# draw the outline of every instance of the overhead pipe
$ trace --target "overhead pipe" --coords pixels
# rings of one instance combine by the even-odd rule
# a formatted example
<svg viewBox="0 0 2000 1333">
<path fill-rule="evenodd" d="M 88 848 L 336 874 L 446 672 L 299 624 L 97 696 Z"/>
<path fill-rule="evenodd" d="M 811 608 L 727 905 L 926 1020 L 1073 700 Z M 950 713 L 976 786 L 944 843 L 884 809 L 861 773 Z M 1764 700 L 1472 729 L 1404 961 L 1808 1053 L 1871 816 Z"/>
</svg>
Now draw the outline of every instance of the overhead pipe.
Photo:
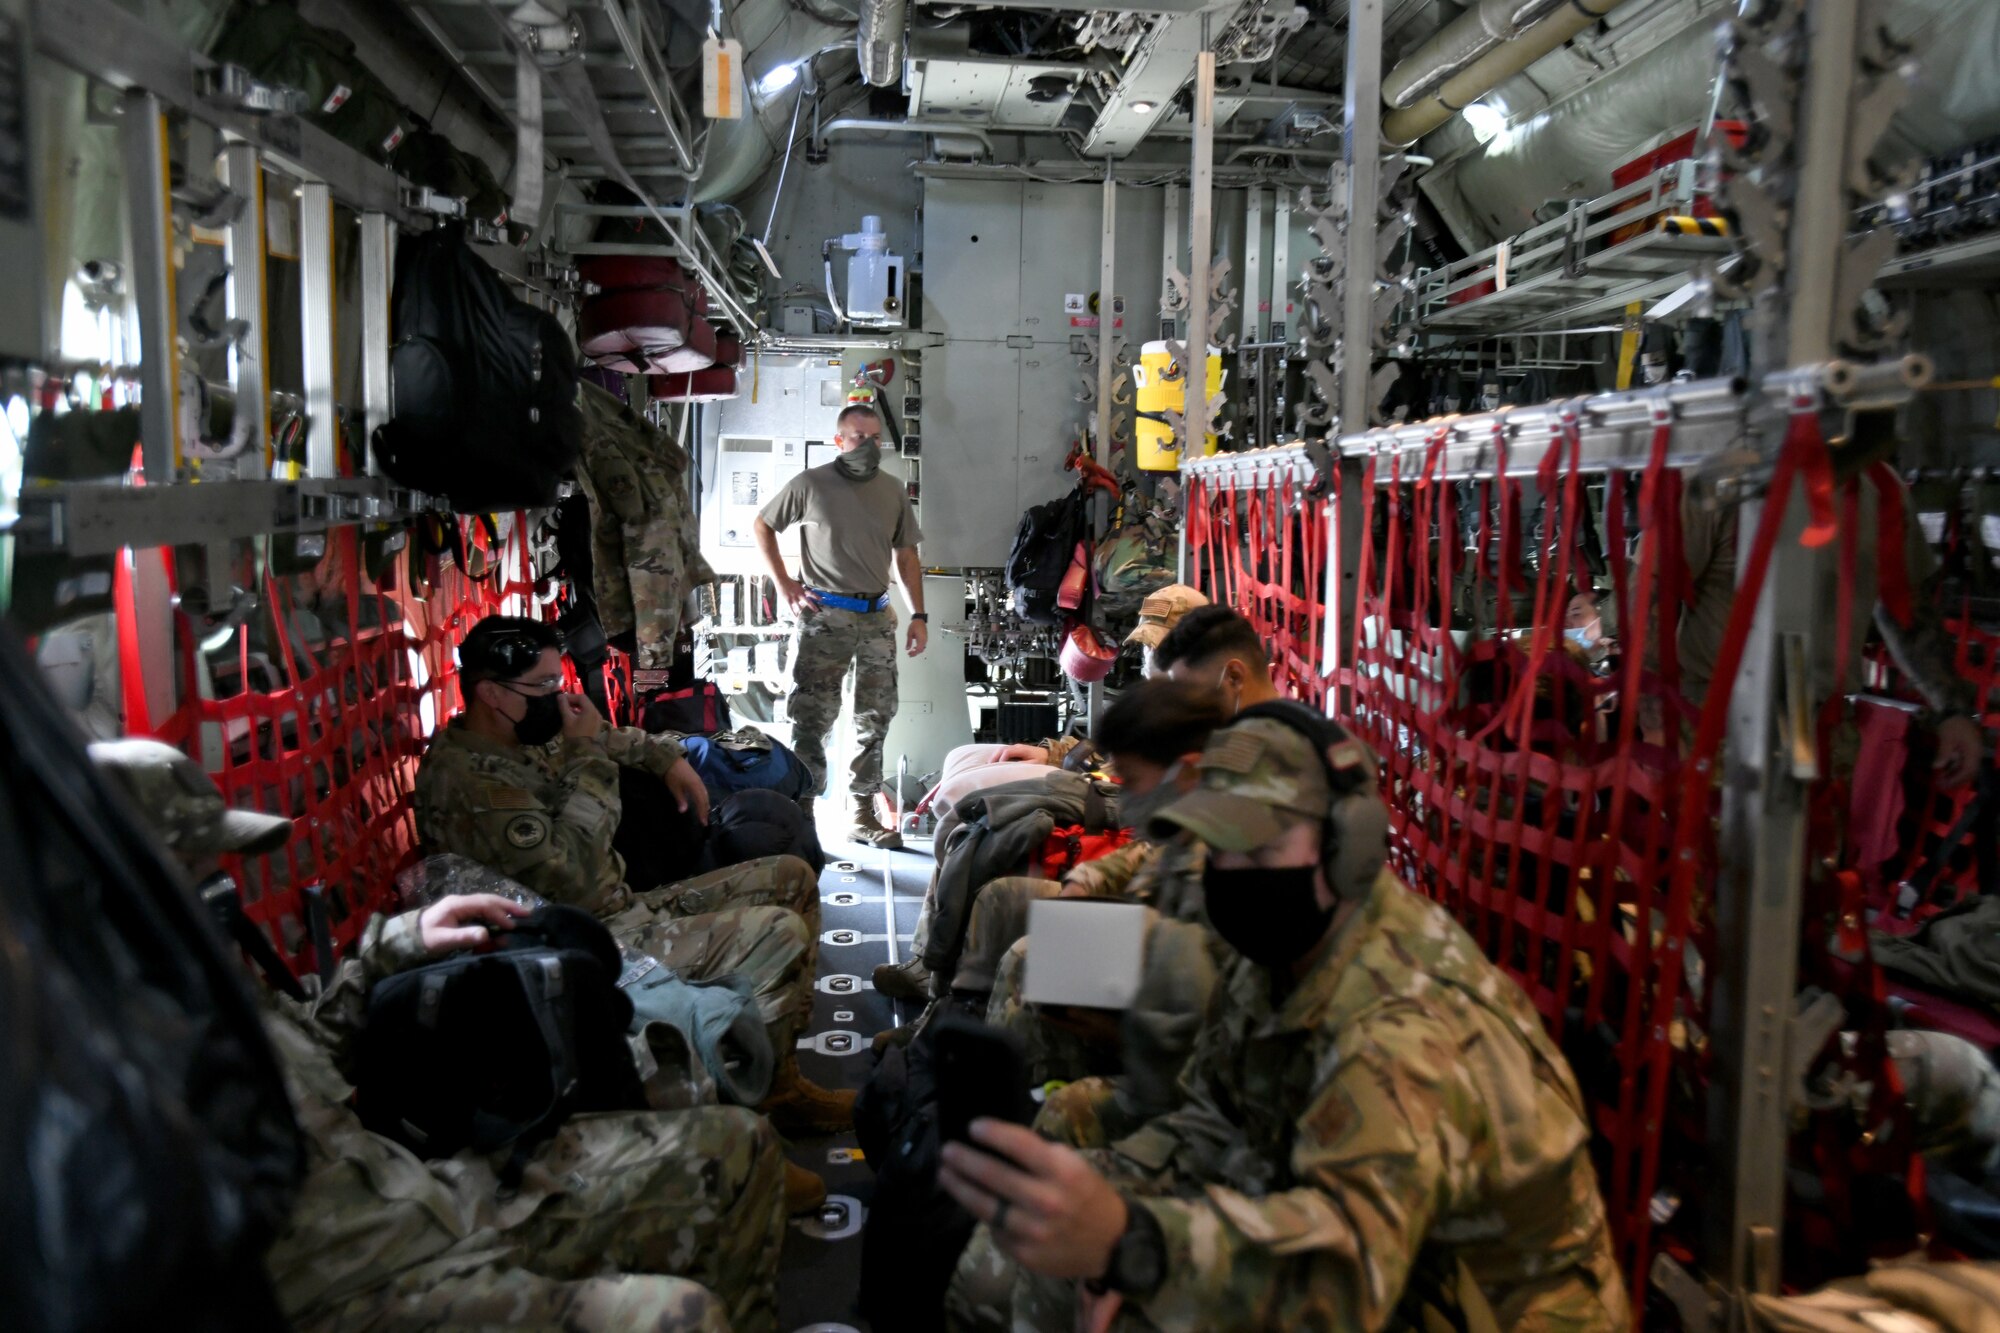
<svg viewBox="0 0 2000 1333">
<path fill-rule="evenodd" d="M 1522 35 L 1526 30 L 1567 4 L 1570 0 L 1475 0 L 1474 4 L 1401 59 L 1383 78 L 1383 100 L 1388 107 L 1399 110 L 1414 105 L 1498 46 Z"/>
<path fill-rule="evenodd" d="M 1389 112 L 1382 120 L 1382 138 L 1387 148 L 1410 145 L 1447 122 L 1467 106 L 1590 27 L 1627 0 L 1564 0 L 1564 8 L 1515 38 L 1495 46 L 1442 83 L 1432 95 L 1412 105 Z"/>
<path fill-rule="evenodd" d="M 992 158 L 994 150 L 991 137 L 985 130 L 974 126 L 952 122 L 916 119 L 898 121 L 862 118 L 841 118 L 828 123 L 822 133 L 823 142 L 842 132 L 899 133 L 920 134 L 940 138 L 959 138 L 975 140 L 982 146 L 987 157 Z"/>
<path fill-rule="evenodd" d="M 856 40 L 860 71 L 864 82 L 873 87 L 897 86 L 902 80 L 907 0 L 861 0 Z"/>
</svg>

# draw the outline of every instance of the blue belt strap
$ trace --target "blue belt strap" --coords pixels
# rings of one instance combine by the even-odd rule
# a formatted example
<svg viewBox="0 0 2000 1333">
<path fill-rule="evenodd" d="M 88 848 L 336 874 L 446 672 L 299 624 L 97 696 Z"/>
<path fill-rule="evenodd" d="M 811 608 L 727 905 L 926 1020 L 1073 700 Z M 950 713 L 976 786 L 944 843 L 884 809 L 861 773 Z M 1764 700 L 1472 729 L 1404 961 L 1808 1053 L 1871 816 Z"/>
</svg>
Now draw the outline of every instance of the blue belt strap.
<svg viewBox="0 0 2000 1333">
<path fill-rule="evenodd" d="M 821 604 L 828 607 L 854 612 L 867 613 L 885 610 L 889 607 L 889 598 L 886 592 L 873 600 L 847 596 L 818 589 L 810 588 Z"/>
</svg>

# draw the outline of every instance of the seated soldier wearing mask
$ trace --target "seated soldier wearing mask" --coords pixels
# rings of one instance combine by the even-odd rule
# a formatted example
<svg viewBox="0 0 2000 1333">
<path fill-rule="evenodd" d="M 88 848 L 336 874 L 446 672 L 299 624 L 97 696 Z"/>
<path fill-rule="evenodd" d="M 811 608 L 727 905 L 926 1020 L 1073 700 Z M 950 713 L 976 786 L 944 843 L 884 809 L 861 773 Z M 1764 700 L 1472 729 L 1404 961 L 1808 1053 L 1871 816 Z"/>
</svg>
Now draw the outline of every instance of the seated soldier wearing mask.
<svg viewBox="0 0 2000 1333">
<path fill-rule="evenodd" d="M 776 1135 L 753 1111 L 730 1107 L 601 1113 L 572 1117 L 535 1150 L 517 1190 L 499 1184 L 507 1150 L 428 1162 L 364 1127 L 352 1104 L 351 1059 L 374 983 L 508 929 L 528 909 L 499 895 L 448 896 L 422 911 L 373 918 L 327 988 L 305 977 L 306 999 L 296 1001 L 257 985 L 257 999 L 307 1146 L 305 1170 L 288 1225 L 274 1238 L 265 1261 L 285 1323 L 300 1330 L 534 1326 L 607 1333 L 642 1328 L 694 1333 L 777 1329 L 776 1276 L 784 1223 L 784 1170 Z M 91 745 L 92 760 L 121 786 L 194 882 L 213 879 L 223 854 L 259 855 L 282 847 L 293 830 L 290 819 L 227 807 L 212 781 L 189 756 L 156 740 L 126 739 Z"/>
<path fill-rule="evenodd" d="M 1126 637 L 1125 644 L 1138 644 L 1143 654 L 1143 677 L 1148 678 L 1165 675 L 1165 667 L 1157 664 L 1155 654 L 1162 641 L 1190 611 L 1211 605 L 1206 596 L 1188 585 L 1176 584 L 1161 589 L 1143 600 L 1136 625 Z M 1017 744 L 1001 747 L 993 762 L 1012 762 L 1025 761 L 1064 766 L 1080 742 L 1075 738 L 1069 737 L 1042 741 L 1035 745 Z"/>
<path fill-rule="evenodd" d="M 1405 890 L 1386 869 L 1386 815 L 1367 748 L 1310 708 L 1281 703 L 1253 710 L 1214 735 L 1199 761 L 1199 787 L 1155 816 L 1156 829 L 1190 831 L 1210 848 L 1202 885 L 1210 923 L 1242 957 L 1223 973 L 1182 1081 L 1185 1104 L 1114 1143 L 1083 1150 L 989 1118 L 973 1122 L 971 1142 L 945 1144 L 940 1181 L 982 1224 L 960 1265 L 957 1282 L 979 1282 L 981 1254 L 996 1249 L 1016 1270 L 1003 1327 L 1052 1330 L 1095 1329 L 1381 1329 L 1439 1316 L 1468 1328 L 1618 1330 L 1632 1317 L 1588 1152 L 1589 1128 L 1574 1079 L 1529 1001 L 1443 909 Z"/>
<path fill-rule="evenodd" d="M 1141 840 L 1069 870 L 1062 882 L 1035 876 L 1004 876 L 987 881 L 972 900 L 963 946 L 946 990 L 945 1003 L 972 1014 L 1005 1013 L 1030 1037 L 1040 1075 L 1036 1081 L 1083 1077 L 1089 1067 L 1072 1039 L 1057 1031 L 1043 1032 L 1036 1015 L 1020 1013 L 1021 952 L 1031 903 L 1060 896 L 1120 897 L 1143 903 L 1176 922 L 1200 922 L 1200 851 L 1184 839 L 1165 844 Z M 1143 681 L 1115 699 L 1098 724 L 1098 739 L 1120 783 L 1117 822 L 1143 832 L 1145 815 L 1192 781 L 1193 763 L 1212 730 L 1223 721 L 1213 692 L 1161 679 Z M 911 1038 L 916 1024 L 878 1033 L 877 1045 Z"/>
<path fill-rule="evenodd" d="M 1069 1082 L 1048 1097 L 1046 1116 L 1097 1125 L 1085 1137 L 1111 1138 L 1178 1104 L 1177 1083 L 1219 969 L 1234 955 L 1205 922 L 1201 882 L 1206 849 L 1189 835 L 1152 836 L 1151 815 L 1193 788 L 1200 752 L 1223 719 L 1215 692 L 1158 678 L 1129 689 L 1106 711 L 1097 728 L 1122 786 L 1119 820 L 1137 831 L 1140 840 L 1070 871 L 1061 883 L 1027 878 L 1000 879 L 988 885 L 976 903 L 951 999 L 1020 1034 L 1031 1059 L 1031 1083 Z M 1125 899 L 1154 909 L 1147 931 L 1141 986 L 1129 1010 L 1041 1010 L 1023 1002 L 1028 949 L 1027 914 L 1031 901 L 1053 896 Z"/>
<path fill-rule="evenodd" d="M 1037 766 L 1056 766 L 1072 772 L 1090 772 L 1104 756 L 1101 746 L 1092 740 L 1065 737 L 1030 744 L 958 746 L 947 755 L 938 784 L 916 808 L 944 817 L 962 799 L 979 791 L 1032 776 Z M 1125 642 L 1139 644 L 1145 655 L 1145 676 L 1149 679 L 1166 675 L 1166 667 L 1156 656 L 1161 642 L 1190 611 L 1210 605 L 1204 595 L 1187 585 L 1171 585 L 1145 598 L 1138 622 Z M 932 979 L 921 958 L 913 956 L 893 964 L 878 964 L 872 976 L 877 990 L 889 998 L 923 1002 L 931 997 Z"/>
<path fill-rule="evenodd" d="M 837 1133 L 851 1127 L 853 1091 L 829 1092 L 800 1076 L 793 1051 L 811 1011 L 820 923 L 818 879 L 802 860 L 772 856 L 635 894 L 624 882 L 624 862 L 612 843 L 622 812 L 618 769 L 624 764 L 653 771 L 705 815 L 706 797 L 675 741 L 628 727 L 609 727 L 585 697 L 562 692 L 562 637 L 551 625 L 516 617 L 488 616 L 468 633 L 459 650 L 464 713 L 436 732 L 419 768 L 413 792 L 418 831 L 427 854 L 456 853 L 489 867 L 550 901 L 580 907 L 604 919 L 616 938 L 690 976 L 716 976 L 734 970 L 752 975 L 780 1069 L 763 1109 L 789 1135 Z"/>
</svg>

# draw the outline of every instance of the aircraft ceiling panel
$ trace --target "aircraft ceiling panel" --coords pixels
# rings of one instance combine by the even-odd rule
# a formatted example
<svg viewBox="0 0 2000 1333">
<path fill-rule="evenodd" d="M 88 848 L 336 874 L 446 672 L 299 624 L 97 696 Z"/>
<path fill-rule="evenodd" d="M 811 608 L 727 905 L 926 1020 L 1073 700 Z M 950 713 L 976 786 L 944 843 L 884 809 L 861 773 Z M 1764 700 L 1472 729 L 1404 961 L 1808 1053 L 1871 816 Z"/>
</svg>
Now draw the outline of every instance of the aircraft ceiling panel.
<svg viewBox="0 0 2000 1333">
<path fill-rule="evenodd" d="M 1086 72 L 1082 66 L 969 58 L 949 59 L 930 57 L 912 61 L 912 115 L 921 118 L 962 118 L 968 123 L 998 128 L 1051 129 L 1061 121 L 1070 104 L 1068 97 L 1047 103 L 1029 100 L 1033 80 L 1044 75 L 1068 79 L 1074 84 Z"/>
</svg>

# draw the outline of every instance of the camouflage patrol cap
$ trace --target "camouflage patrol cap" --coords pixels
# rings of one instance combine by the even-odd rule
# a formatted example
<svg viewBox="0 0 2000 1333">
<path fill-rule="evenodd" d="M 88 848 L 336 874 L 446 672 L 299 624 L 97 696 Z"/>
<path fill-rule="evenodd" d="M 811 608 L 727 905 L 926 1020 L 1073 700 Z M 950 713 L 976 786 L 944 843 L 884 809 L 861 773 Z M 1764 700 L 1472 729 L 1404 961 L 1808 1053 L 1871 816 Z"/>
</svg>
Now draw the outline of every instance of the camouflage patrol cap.
<svg viewBox="0 0 2000 1333">
<path fill-rule="evenodd" d="M 1297 822 L 1321 822 L 1329 816 L 1335 798 L 1324 762 L 1309 739 L 1297 729 L 1273 718 L 1251 718 L 1215 732 L 1199 760 L 1200 786 L 1155 814 L 1148 830 L 1154 837 L 1169 837 L 1184 828 L 1212 848 L 1246 853 L 1276 840 Z M 1358 760 L 1365 756 L 1365 748 L 1355 742 Z"/>
<path fill-rule="evenodd" d="M 228 807 L 212 779 L 195 760 L 171 745 L 141 737 L 91 743 L 88 754 L 101 771 L 115 776 L 169 848 L 178 853 L 197 855 L 224 853 L 268 853 L 285 845 L 293 826 L 287 817 Z"/>
<path fill-rule="evenodd" d="M 1210 599 L 1194 588 L 1183 584 L 1175 584 L 1161 589 L 1145 598 L 1142 604 L 1137 626 L 1127 635 L 1126 642 L 1139 644 L 1148 649 L 1154 648 L 1188 611 L 1209 604 Z"/>
</svg>

